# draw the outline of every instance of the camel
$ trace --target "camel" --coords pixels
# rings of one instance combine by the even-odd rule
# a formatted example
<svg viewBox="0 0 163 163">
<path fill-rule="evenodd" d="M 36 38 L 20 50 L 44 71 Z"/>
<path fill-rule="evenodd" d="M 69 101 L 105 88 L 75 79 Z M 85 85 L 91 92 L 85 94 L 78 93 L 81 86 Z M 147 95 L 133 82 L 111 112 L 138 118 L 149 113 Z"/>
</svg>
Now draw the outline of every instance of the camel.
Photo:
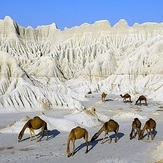
<svg viewBox="0 0 163 163">
<path fill-rule="evenodd" d="M 149 140 L 149 135 L 151 135 L 151 140 L 153 140 L 155 136 L 156 123 L 155 120 L 154 121 L 151 117 L 145 124 L 143 128 L 140 132 L 139 135 L 139 139 L 138 137 L 139 140 L 143 139 L 143 136 L 146 129 L 147 132 L 147 136 L 148 134 L 147 140 Z"/>
<path fill-rule="evenodd" d="M 35 130 L 40 129 L 40 127 L 42 131 L 42 135 L 40 139 L 36 141 L 41 141 L 41 139 L 42 139 L 44 135 L 44 131 L 46 130 L 47 134 L 47 141 L 48 139 L 48 134 L 47 123 L 39 117 L 37 116 L 36 116 L 32 119 L 28 120 L 26 124 L 24 126 L 20 132 L 18 136 L 18 141 L 20 142 L 24 134 L 24 130 L 25 132 L 26 128 L 29 128 L 30 132 L 30 141 L 32 137 L 32 132 L 36 138 L 37 140 L 37 137 L 34 131 Z"/>
<path fill-rule="evenodd" d="M 107 134 L 108 136 L 107 136 L 109 139 L 108 143 L 111 143 L 111 140 L 109 135 L 108 134 L 108 132 L 110 132 L 114 131 L 116 135 L 115 138 L 115 144 L 118 140 L 118 138 L 119 124 L 117 122 L 111 119 L 110 120 L 104 123 L 104 124 L 97 133 L 95 133 L 91 140 L 91 142 L 98 138 L 98 137 L 104 130 L 105 133 L 102 141 L 101 144 L 104 144 L 104 141 L 106 137 Z"/>
<path fill-rule="evenodd" d="M 102 102 L 105 102 L 105 99 L 107 95 L 104 91 L 101 95 L 101 98 Z"/>
<path fill-rule="evenodd" d="M 85 153 L 89 152 L 88 151 L 88 134 L 87 130 L 78 126 L 78 127 L 72 129 L 68 137 L 67 142 L 67 149 L 66 154 L 67 152 L 67 157 L 71 157 L 69 156 L 74 155 L 75 151 L 75 140 L 79 139 L 84 138 L 86 142 L 86 149 Z M 72 141 L 72 145 L 73 149 L 71 154 L 70 152 L 70 141 Z"/>
<path fill-rule="evenodd" d="M 140 95 L 137 101 L 136 102 L 136 106 L 138 103 L 138 101 L 140 101 L 139 105 L 143 104 L 141 102 L 141 101 L 145 101 L 145 105 L 147 105 L 147 100 L 145 96 L 141 95 L 141 97 Z"/>
<path fill-rule="evenodd" d="M 137 118 L 136 117 L 132 123 L 132 127 L 130 135 L 130 141 L 131 139 L 136 137 L 136 134 L 138 134 L 138 136 L 141 128 L 141 123 L 139 119 Z M 134 132 L 134 137 L 133 135 Z"/>
<path fill-rule="evenodd" d="M 121 94 L 119 95 L 123 98 L 123 102 L 128 102 L 127 99 L 129 99 L 130 104 L 132 102 L 131 99 L 131 94 L 130 96 L 127 92 L 124 96 Z"/>
</svg>

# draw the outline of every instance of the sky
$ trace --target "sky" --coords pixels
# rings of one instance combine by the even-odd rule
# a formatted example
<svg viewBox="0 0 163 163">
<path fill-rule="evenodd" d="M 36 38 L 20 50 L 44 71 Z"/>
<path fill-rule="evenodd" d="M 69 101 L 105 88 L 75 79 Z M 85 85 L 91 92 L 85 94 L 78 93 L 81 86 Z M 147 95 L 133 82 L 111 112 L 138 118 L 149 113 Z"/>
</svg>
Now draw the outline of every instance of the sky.
<svg viewBox="0 0 163 163">
<path fill-rule="evenodd" d="M 5 16 L 9 16 L 17 23 L 22 27 L 26 27 L 30 26 L 34 28 L 38 26 L 44 25 L 48 25 L 54 23 L 56 24 L 58 28 L 62 30 L 66 27 L 71 28 L 75 26 L 79 26 L 85 23 L 93 24 L 95 21 L 104 20 L 108 20 L 113 27 L 120 19 L 125 19 L 128 23 L 129 26 L 133 26 L 134 23 L 138 23 L 140 24 L 148 22 L 155 22 L 159 23 L 163 22 L 163 0 L 0 0 L 1 7 L 0 12 L 0 19 L 4 20 Z"/>
</svg>

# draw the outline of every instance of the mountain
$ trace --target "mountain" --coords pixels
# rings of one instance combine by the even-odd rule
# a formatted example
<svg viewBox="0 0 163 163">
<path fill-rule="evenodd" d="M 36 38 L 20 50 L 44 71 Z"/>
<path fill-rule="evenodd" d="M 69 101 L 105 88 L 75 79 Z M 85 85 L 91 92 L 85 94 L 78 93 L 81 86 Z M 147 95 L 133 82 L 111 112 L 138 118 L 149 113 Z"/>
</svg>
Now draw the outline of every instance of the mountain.
<svg viewBox="0 0 163 163">
<path fill-rule="evenodd" d="M 163 23 L 145 23 L 141 24 L 135 23 L 131 28 L 125 20 L 121 20 L 112 27 L 107 20 L 98 21 L 93 24 L 84 24 L 69 29 L 65 28 L 63 31 L 59 30 L 55 24 L 44 26 L 40 26 L 34 29 L 30 27 L 25 28 L 20 26 L 9 17 L 7 15 L 4 20 L 0 20 L 0 112 L 17 111 L 26 111 L 41 110 L 59 108 L 72 108 L 83 109 L 82 100 L 86 100 L 86 94 L 91 93 L 99 93 L 104 91 L 110 94 L 129 93 L 135 97 L 142 94 L 153 100 L 162 101 L 163 97 L 163 28 Z"/>
</svg>

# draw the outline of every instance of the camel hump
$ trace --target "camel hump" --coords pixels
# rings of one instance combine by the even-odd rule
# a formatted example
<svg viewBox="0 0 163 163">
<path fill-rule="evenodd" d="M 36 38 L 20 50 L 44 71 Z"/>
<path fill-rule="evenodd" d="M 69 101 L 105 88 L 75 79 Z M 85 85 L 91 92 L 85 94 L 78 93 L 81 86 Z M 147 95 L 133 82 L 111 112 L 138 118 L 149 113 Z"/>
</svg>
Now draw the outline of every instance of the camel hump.
<svg viewBox="0 0 163 163">
<path fill-rule="evenodd" d="M 40 119 L 40 117 L 38 116 L 36 116 L 32 119 Z"/>
<path fill-rule="evenodd" d="M 154 121 L 151 117 L 149 120 L 149 122 L 155 126 L 156 124 L 155 119 Z"/>
<path fill-rule="evenodd" d="M 146 99 L 146 98 L 143 94 L 142 96 L 141 94 L 140 99 Z"/>
<path fill-rule="evenodd" d="M 118 128 L 119 126 L 119 124 L 115 121 L 112 119 L 110 119 L 107 124 L 112 128 Z"/>
</svg>

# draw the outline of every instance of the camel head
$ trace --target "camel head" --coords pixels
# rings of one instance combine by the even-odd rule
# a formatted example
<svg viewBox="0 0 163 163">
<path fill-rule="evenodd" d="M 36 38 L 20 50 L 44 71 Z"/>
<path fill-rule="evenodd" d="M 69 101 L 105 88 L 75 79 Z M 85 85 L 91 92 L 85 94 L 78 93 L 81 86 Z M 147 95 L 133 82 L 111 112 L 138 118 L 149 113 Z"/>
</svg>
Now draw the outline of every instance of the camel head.
<svg viewBox="0 0 163 163">
<path fill-rule="evenodd" d="M 91 142 L 92 142 L 97 139 L 97 137 L 100 135 L 97 133 L 96 132 L 92 138 L 91 137 Z"/>
<path fill-rule="evenodd" d="M 143 134 L 142 129 L 138 135 L 138 140 L 144 139 L 143 138 Z"/>
<path fill-rule="evenodd" d="M 20 142 L 23 136 L 23 133 L 20 132 L 19 136 L 18 134 L 18 142 Z"/>
</svg>

